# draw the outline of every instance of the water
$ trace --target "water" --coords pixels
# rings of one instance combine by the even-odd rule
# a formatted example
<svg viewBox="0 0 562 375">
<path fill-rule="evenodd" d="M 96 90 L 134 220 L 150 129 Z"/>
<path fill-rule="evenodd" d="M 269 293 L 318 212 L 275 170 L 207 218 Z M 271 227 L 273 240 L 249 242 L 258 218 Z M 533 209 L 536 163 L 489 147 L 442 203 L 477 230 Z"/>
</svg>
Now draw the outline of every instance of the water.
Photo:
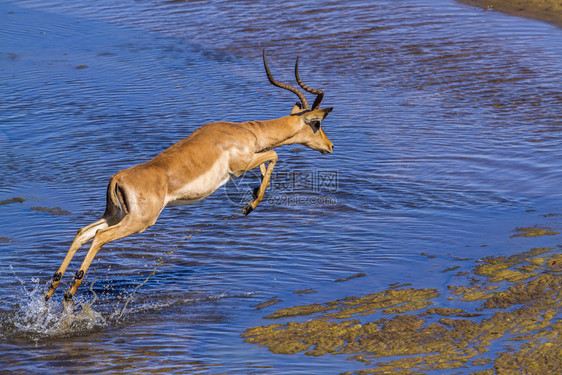
<svg viewBox="0 0 562 375">
<path fill-rule="evenodd" d="M 277 8 L 266 2 L 94 2 L 30 1 L 0 3 L 0 75 L 0 200 L 25 199 L 0 206 L 0 360 L 6 372 L 84 372 L 315 373 L 336 373 L 364 368 L 363 364 L 338 356 L 273 355 L 265 349 L 244 343 L 240 335 L 247 327 L 272 323 L 261 318 L 278 308 L 377 292 L 396 282 L 441 289 L 455 277 L 439 271 L 458 264 L 457 259 L 513 254 L 537 246 L 555 246 L 558 237 L 509 239 L 515 227 L 541 225 L 559 229 L 562 109 L 562 31 L 547 24 L 484 11 L 448 1 L 362 1 L 311 3 L 289 2 Z M 260 60 L 262 49 L 267 49 L 272 70 L 277 79 L 291 82 L 294 59 L 299 55 L 301 77 L 311 86 L 326 90 L 324 105 L 336 108 L 322 124 L 336 147 L 332 156 L 293 146 L 278 149 L 277 174 L 267 200 L 247 217 L 231 216 L 242 208 L 240 187 L 257 185 L 255 175 L 230 184 L 196 206 L 165 208 L 156 225 L 145 232 L 103 247 L 76 296 L 78 315 L 65 314 L 59 300 L 86 252 L 78 252 L 51 303 L 41 302 L 41 295 L 63 258 L 77 230 L 99 218 L 103 212 L 107 180 L 116 171 L 148 159 L 206 122 L 277 118 L 287 114 L 296 98 L 268 84 Z M 368 276 L 340 283 L 333 281 L 361 271 Z M 256 305 L 274 298 L 283 302 L 258 310 Z M 318 292 L 300 295 L 292 292 L 308 288 Z"/>
</svg>

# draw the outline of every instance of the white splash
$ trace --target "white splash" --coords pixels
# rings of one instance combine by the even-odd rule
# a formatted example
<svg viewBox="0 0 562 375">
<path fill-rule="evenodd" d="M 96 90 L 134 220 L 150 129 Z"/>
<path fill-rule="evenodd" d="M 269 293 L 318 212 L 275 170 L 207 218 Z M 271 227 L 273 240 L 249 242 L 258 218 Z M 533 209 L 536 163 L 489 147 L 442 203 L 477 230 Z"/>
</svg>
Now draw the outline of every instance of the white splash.
<svg viewBox="0 0 562 375">
<path fill-rule="evenodd" d="M 34 339 L 38 340 L 45 337 L 64 336 L 87 332 L 107 325 L 106 321 L 102 314 L 96 311 L 92 308 L 92 304 L 96 301 L 97 296 L 91 301 L 79 301 L 74 309 L 65 309 L 61 303 L 56 301 L 45 301 L 44 295 L 47 285 L 41 285 L 38 279 L 32 279 L 34 286 L 33 290 L 29 291 L 26 289 L 23 280 L 17 278 L 21 285 L 22 293 L 19 302 L 16 306 L 11 316 L 7 317 L 9 323 L 13 328 L 15 335 L 29 336 Z"/>
</svg>

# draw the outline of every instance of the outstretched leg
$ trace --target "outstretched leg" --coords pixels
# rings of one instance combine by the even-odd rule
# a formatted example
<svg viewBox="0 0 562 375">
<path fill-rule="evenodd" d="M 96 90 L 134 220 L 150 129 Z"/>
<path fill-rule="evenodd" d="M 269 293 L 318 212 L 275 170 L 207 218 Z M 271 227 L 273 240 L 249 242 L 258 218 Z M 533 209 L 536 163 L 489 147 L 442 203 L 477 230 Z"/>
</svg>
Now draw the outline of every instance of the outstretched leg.
<svg viewBox="0 0 562 375">
<path fill-rule="evenodd" d="M 259 165 L 261 178 L 261 180 L 262 182 L 264 178 L 266 173 L 266 164 L 264 163 Z M 257 186 L 253 191 L 253 198 L 255 199 L 258 195 L 259 190 L 261 185 L 261 181 L 260 183 L 260 186 Z M 268 187 L 270 183 L 267 184 L 266 188 Z"/>
<path fill-rule="evenodd" d="M 118 223 L 110 227 L 104 229 L 98 230 L 94 237 L 92 244 L 80 268 L 77 272 L 70 287 L 65 293 L 64 297 L 65 301 L 71 300 L 82 281 L 90 265 L 100 248 L 107 243 L 128 236 L 132 234 L 141 232 L 148 228 L 151 224 L 146 224 L 146 220 L 141 220 L 133 214 L 129 213 Z"/>
<path fill-rule="evenodd" d="M 108 221 L 103 217 L 102 219 L 79 230 L 67 254 L 57 272 L 53 276 L 50 287 L 45 294 L 45 300 L 49 300 L 57 287 L 68 266 L 78 249 L 94 237 L 97 231 L 108 227 Z"/>
<path fill-rule="evenodd" d="M 263 181 L 264 178 L 266 173 L 266 164 L 264 164 L 266 163 L 260 164 L 261 181 Z M 261 182 L 260 181 L 260 186 L 255 187 L 253 191 L 253 199 L 254 199 L 258 197 L 259 190 L 261 186 Z M 266 187 L 266 188 L 269 187 L 270 183 L 269 181 Z"/>
<path fill-rule="evenodd" d="M 252 210 L 256 208 L 258 204 L 262 201 L 266 189 L 269 185 L 269 181 L 274 167 L 278 157 L 275 151 L 270 150 L 262 153 L 255 154 L 251 162 L 249 163 L 248 170 L 250 170 L 259 166 L 262 174 L 262 181 L 260 186 L 256 193 L 254 199 L 244 207 L 242 211 L 244 215 L 248 215 Z M 264 163 L 269 162 L 266 169 Z"/>
</svg>

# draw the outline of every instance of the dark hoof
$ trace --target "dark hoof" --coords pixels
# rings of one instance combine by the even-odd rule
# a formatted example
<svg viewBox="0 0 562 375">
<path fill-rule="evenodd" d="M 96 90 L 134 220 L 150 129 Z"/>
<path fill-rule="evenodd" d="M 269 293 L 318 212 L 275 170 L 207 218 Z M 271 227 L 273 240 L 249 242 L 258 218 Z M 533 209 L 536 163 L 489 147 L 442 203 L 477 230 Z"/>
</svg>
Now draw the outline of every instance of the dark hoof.
<svg viewBox="0 0 562 375">
<path fill-rule="evenodd" d="M 252 208 L 251 204 L 247 204 L 242 210 L 242 213 L 246 216 L 251 212 L 253 211 L 253 206 Z"/>
<path fill-rule="evenodd" d="M 70 292 L 71 291 L 66 291 L 64 295 L 64 301 L 72 301 L 73 296 L 72 295 Z"/>
<path fill-rule="evenodd" d="M 67 290 L 64 295 L 63 304 L 63 308 L 65 313 L 72 313 L 74 309 L 74 305 L 73 296 L 70 292 L 71 291 Z"/>
<path fill-rule="evenodd" d="M 260 188 L 260 186 L 258 186 L 254 188 L 253 191 L 252 196 L 253 194 L 253 199 L 257 199 L 259 190 Z"/>
</svg>

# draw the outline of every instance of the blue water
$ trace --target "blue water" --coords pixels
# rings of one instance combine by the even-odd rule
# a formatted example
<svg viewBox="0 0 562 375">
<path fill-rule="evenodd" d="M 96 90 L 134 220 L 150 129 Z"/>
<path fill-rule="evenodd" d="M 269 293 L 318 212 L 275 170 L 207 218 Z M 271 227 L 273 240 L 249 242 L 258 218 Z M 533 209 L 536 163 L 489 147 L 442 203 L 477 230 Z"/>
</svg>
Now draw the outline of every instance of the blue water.
<svg viewBox="0 0 562 375">
<path fill-rule="evenodd" d="M 454 265 L 468 271 L 481 256 L 518 253 L 533 247 L 558 245 L 558 235 L 541 238 L 510 238 L 516 227 L 539 225 L 560 229 L 562 137 L 562 31 L 550 25 L 490 12 L 444 0 L 309 3 L 289 2 L 277 7 L 267 2 L 81 2 L 44 1 L 0 2 L 0 202 L 17 197 L 25 201 L 0 205 L 0 361 L 7 372 L 92 372 L 251 373 L 336 373 L 361 369 L 364 365 L 341 356 L 274 355 L 263 348 L 244 343 L 240 335 L 248 327 L 272 323 L 261 317 L 279 308 L 377 292 L 396 282 L 443 290 L 456 276 L 441 271 Z M 145 232 L 107 245 L 99 252 L 75 298 L 84 313 L 69 326 L 60 322 L 62 294 L 86 253 L 78 252 L 51 303 L 41 303 L 41 294 L 63 258 L 78 229 L 100 218 L 105 207 L 105 189 L 110 176 L 119 170 L 147 160 L 203 124 L 217 120 L 240 121 L 281 117 L 287 114 L 297 98 L 268 84 L 261 62 L 262 49 L 267 49 L 272 71 L 279 80 L 291 82 L 294 59 L 300 55 L 300 74 L 308 85 L 326 90 L 324 105 L 335 107 L 322 126 L 336 147 L 333 155 L 323 155 L 300 146 L 281 147 L 273 181 L 264 201 L 247 217 L 240 216 L 244 194 L 259 181 L 254 173 L 226 186 L 194 206 L 166 208 L 155 225 Z M 334 280 L 359 272 L 368 276 L 334 284 Z M 255 306 L 274 297 L 284 301 L 260 310 Z M 60 207 L 59 216 L 36 209 Z M 309 288 L 317 293 L 299 295 L 292 292 Z"/>
</svg>

